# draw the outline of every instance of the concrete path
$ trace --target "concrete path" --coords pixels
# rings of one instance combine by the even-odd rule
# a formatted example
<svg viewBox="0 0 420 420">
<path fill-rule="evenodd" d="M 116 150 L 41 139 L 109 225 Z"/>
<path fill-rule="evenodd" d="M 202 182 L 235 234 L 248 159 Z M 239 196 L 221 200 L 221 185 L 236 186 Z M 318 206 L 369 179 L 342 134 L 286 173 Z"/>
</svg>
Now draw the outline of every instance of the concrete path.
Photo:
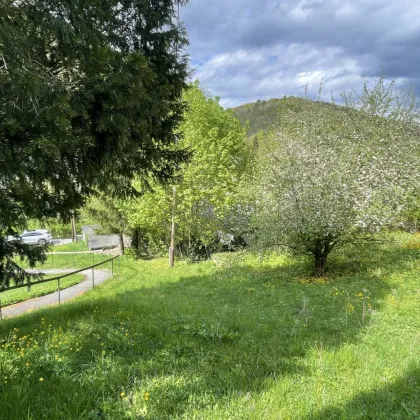
<svg viewBox="0 0 420 420">
<path fill-rule="evenodd" d="M 53 238 L 51 245 L 61 245 L 68 244 L 73 242 L 72 239 L 66 238 Z M 83 235 L 77 235 L 77 241 L 79 242 L 83 240 Z"/>
<path fill-rule="evenodd" d="M 2 317 L 5 318 L 16 316 L 39 308 L 55 305 L 57 305 L 59 296 L 58 291 L 53 293 L 8 306 L 2 308 Z M 81 282 L 60 291 L 60 299 L 62 303 L 72 299 L 77 296 L 82 294 L 91 289 L 93 284 L 92 274 L 92 270 L 90 269 L 79 273 L 86 277 Z M 95 270 L 94 275 L 94 282 L 95 286 L 100 284 L 112 276 L 111 272 L 106 270 Z M 47 269 L 43 270 L 28 270 L 28 271 L 40 273 L 51 274 L 71 273 L 76 270 L 60 269 Z"/>
<path fill-rule="evenodd" d="M 71 239 L 67 239 L 53 238 L 51 245 L 59 245 L 68 244 L 72 242 L 72 240 Z"/>
</svg>

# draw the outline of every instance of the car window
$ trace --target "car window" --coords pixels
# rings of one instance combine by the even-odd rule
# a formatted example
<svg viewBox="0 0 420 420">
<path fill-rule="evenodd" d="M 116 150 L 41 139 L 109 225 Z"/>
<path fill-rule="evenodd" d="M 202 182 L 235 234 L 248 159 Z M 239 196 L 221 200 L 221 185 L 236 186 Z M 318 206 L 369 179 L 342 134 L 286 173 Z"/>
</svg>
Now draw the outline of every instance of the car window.
<svg viewBox="0 0 420 420">
<path fill-rule="evenodd" d="M 23 234 L 19 236 L 24 237 L 28 237 L 41 236 L 45 234 L 46 235 L 48 235 L 48 233 L 40 232 L 35 232 L 31 231 L 29 232 L 23 233 Z"/>
</svg>

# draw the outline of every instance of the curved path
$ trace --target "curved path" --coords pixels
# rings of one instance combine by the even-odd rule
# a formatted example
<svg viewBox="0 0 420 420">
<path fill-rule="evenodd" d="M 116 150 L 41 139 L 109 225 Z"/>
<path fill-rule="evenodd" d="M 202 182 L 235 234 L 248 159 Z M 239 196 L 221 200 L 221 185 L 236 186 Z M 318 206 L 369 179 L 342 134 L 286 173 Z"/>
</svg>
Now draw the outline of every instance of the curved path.
<svg viewBox="0 0 420 420">
<path fill-rule="evenodd" d="M 40 308 L 58 304 L 58 291 L 53 293 L 14 304 L 1 309 L 3 318 L 12 317 Z M 93 284 L 92 277 L 92 269 L 79 272 L 86 278 L 77 284 L 61 290 L 60 293 L 60 297 L 61 303 L 65 302 L 91 289 Z M 95 270 L 94 275 L 94 282 L 95 286 L 100 284 L 112 276 L 111 272 L 106 270 Z M 72 273 L 74 270 L 61 269 L 63 270 L 46 269 L 48 270 L 29 270 L 32 272 L 51 274 Z"/>
</svg>

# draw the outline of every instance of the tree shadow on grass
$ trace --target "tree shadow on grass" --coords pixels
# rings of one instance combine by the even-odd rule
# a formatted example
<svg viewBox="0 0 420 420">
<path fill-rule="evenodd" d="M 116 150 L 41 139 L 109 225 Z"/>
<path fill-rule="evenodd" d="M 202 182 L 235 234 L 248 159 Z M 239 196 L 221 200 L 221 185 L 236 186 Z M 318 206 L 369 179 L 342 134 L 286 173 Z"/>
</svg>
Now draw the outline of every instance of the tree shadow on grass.
<svg viewBox="0 0 420 420">
<path fill-rule="evenodd" d="M 356 293 L 368 287 L 373 308 L 377 311 L 391 288 L 370 270 L 360 271 L 355 276 L 341 277 L 319 284 L 306 284 L 305 269 L 297 263 L 280 267 L 264 267 L 236 266 L 183 277 L 179 281 L 152 286 L 142 286 L 141 271 L 129 274 L 140 281 L 132 284 L 114 279 L 101 289 L 95 300 L 84 299 L 58 308 L 50 308 L 0 325 L 1 336 L 18 327 L 21 335 L 29 333 L 39 341 L 39 351 L 28 348 L 16 373 L 16 386 L 2 386 L 1 392 L 7 418 L 19 418 L 28 411 L 35 418 L 41 418 L 46 413 L 57 413 L 48 418 L 141 418 L 143 410 L 146 418 L 169 418 L 182 415 L 189 410 L 225 403 L 231 398 L 242 398 L 271 387 L 276 380 L 286 375 L 307 375 L 302 359 L 320 343 L 327 349 L 335 348 L 347 342 L 355 342 L 374 318 L 373 312 L 362 322 L 360 301 Z M 349 295 L 338 295 L 334 292 L 342 282 L 348 285 Z M 32 373 L 26 380 L 24 361 L 30 360 Z M 351 314 L 346 310 L 350 297 L 357 307 Z M 150 401 L 143 400 L 143 393 L 150 392 Z M 42 377 L 47 379 L 41 388 L 38 379 Z M 58 342 L 51 339 L 59 331 Z"/>
<path fill-rule="evenodd" d="M 361 419 L 384 420 L 393 419 L 416 420 L 420 418 L 420 367 L 414 366 L 395 382 L 388 385 L 386 384 L 373 391 L 361 393 L 357 395 L 349 402 L 340 406 L 328 407 L 314 414 L 307 417 L 307 420 L 332 420 L 347 419 L 352 420 Z"/>
<path fill-rule="evenodd" d="M 412 269 L 412 265 L 414 261 L 418 261 L 420 255 L 419 248 L 411 248 L 400 244 L 394 240 L 390 239 L 382 242 L 363 243 L 350 245 L 349 244 L 332 253 L 329 259 L 329 270 L 333 275 L 360 274 L 374 271 L 379 269 L 382 275 L 385 276 L 403 271 Z"/>
</svg>

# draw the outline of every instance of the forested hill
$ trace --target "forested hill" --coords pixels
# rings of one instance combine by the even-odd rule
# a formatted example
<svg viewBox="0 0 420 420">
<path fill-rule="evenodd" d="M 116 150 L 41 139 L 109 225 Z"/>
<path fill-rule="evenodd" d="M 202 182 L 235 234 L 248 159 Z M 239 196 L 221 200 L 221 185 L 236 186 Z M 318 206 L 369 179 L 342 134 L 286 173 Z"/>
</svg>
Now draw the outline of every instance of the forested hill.
<svg viewBox="0 0 420 420">
<path fill-rule="evenodd" d="M 248 121 L 249 125 L 247 135 L 251 136 L 261 131 L 270 131 L 281 124 L 281 116 L 287 112 L 285 111 L 293 111 L 298 112 L 309 107 L 327 106 L 331 105 L 324 102 L 317 102 L 292 96 L 281 99 L 274 98 L 267 101 L 261 100 L 236 107 L 232 109 L 242 125 L 245 125 Z"/>
</svg>

